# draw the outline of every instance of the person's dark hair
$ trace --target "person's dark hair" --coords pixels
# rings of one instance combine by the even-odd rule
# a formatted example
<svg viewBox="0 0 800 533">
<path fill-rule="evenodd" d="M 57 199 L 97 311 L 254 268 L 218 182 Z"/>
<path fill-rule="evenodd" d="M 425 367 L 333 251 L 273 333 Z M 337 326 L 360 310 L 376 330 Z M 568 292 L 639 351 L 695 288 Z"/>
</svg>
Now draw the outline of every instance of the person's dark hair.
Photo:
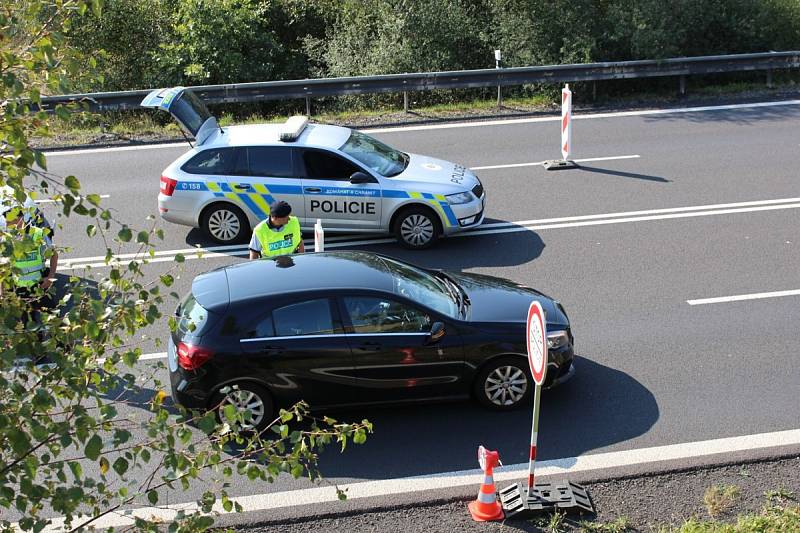
<svg viewBox="0 0 800 533">
<path fill-rule="evenodd" d="M 292 210 L 290 205 L 284 201 L 275 201 L 270 207 L 270 215 L 277 218 L 282 218 L 286 217 L 290 215 Z"/>
</svg>

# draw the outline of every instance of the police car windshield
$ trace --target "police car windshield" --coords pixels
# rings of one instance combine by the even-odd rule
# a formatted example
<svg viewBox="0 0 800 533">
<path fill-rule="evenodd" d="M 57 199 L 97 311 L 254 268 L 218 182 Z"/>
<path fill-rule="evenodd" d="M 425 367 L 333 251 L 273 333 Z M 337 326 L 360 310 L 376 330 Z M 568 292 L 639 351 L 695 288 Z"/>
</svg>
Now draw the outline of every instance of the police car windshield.
<svg viewBox="0 0 800 533">
<path fill-rule="evenodd" d="M 457 301 L 442 282 L 423 270 L 382 257 L 389 271 L 393 276 L 396 293 L 427 306 L 439 312 L 452 318 L 459 318 L 460 309 Z"/>
<path fill-rule="evenodd" d="M 347 142 L 339 149 L 362 163 L 374 171 L 385 177 L 396 176 L 405 170 L 409 161 L 409 155 L 392 148 L 372 137 L 361 132 L 354 130 Z"/>
</svg>

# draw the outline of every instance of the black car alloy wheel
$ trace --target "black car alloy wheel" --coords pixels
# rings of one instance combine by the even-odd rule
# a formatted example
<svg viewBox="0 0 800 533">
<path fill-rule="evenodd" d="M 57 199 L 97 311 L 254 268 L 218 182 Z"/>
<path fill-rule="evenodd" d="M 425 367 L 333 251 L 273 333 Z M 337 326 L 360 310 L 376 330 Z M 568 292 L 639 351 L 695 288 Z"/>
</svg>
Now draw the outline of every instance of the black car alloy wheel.
<svg viewBox="0 0 800 533">
<path fill-rule="evenodd" d="M 268 391 L 259 385 L 251 383 L 240 383 L 222 388 L 227 392 L 218 392 L 211 404 L 217 409 L 217 414 L 220 421 L 226 420 L 223 411 L 227 405 L 232 405 L 237 413 L 249 410 L 250 420 L 242 425 L 242 430 L 261 433 L 273 420 L 273 401 Z"/>
<path fill-rule="evenodd" d="M 533 385 L 526 358 L 521 357 L 502 357 L 492 361 L 485 366 L 478 375 L 474 387 L 474 392 L 478 400 L 485 406 L 499 410 L 512 410 L 525 404 L 531 397 Z"/>
</svg>

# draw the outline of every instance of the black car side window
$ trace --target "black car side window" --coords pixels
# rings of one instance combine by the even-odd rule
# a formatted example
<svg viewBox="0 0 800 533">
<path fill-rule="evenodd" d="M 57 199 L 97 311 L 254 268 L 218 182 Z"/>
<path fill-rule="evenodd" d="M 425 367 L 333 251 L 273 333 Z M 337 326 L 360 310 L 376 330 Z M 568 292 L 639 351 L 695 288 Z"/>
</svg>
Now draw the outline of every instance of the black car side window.
<svg viewBox="0 0 800 533">
<path fill-rule="evenodd" d="M 319 150 L 304 150 L 302 157 L 305 168 L 305 177 L 311 179 L 321 179 L 328 180 L 349 181 L 352 174 L 363 170 L 345 159 L 334 154 Z"/>
<path fill-rule="evenodd" d="M 382 298 L 368 297 L 344 297 L 343 301 L 355 333 L 418 333 L 430 331 L 431 320 L 429 316 L 415 308 L 396 302 Z"/>
<path fill-rule="evenodd" d="M 276 336 L 290 336 L 334 334 L 338 332 L 335 328 L 330 306 L 330 300 L 326 299 L 316 299 L 290 305 L 273 310 L 272 317 Z"/>
</svg>

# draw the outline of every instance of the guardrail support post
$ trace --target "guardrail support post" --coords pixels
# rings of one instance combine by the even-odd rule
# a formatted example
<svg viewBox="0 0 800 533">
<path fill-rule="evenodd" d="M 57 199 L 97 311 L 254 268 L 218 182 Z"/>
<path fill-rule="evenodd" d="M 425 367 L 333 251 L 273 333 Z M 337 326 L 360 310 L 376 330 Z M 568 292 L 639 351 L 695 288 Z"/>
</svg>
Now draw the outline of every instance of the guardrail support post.
<svg viewBox="0 0 800 533">
<path fill-rule="evenodd" d="M 404 91 L 403 94 L 403 104 L 404 112 L 407 113 L 409 112 L 409 102 L 408 91 Z"/>
<path fill-rule="evenodd" d="M 306 109 L 306 115 L 310 117 L 311 115 L 311 106 L 310 97 L 305 97 Z"/>
<path fill-rule="evenodd" d="M 771 89 L 773 88 L 772 73 L 772 69 L 768 69 L 767 72 L 766 82 L 767 84 L 767 88 Z"/>
<path fill-rule="evenodd" d="M 684 97 L 686 93 L 686 77 L 685 75 L 681 75 L 679 79 L 679 96 Z"/>
</svg>

